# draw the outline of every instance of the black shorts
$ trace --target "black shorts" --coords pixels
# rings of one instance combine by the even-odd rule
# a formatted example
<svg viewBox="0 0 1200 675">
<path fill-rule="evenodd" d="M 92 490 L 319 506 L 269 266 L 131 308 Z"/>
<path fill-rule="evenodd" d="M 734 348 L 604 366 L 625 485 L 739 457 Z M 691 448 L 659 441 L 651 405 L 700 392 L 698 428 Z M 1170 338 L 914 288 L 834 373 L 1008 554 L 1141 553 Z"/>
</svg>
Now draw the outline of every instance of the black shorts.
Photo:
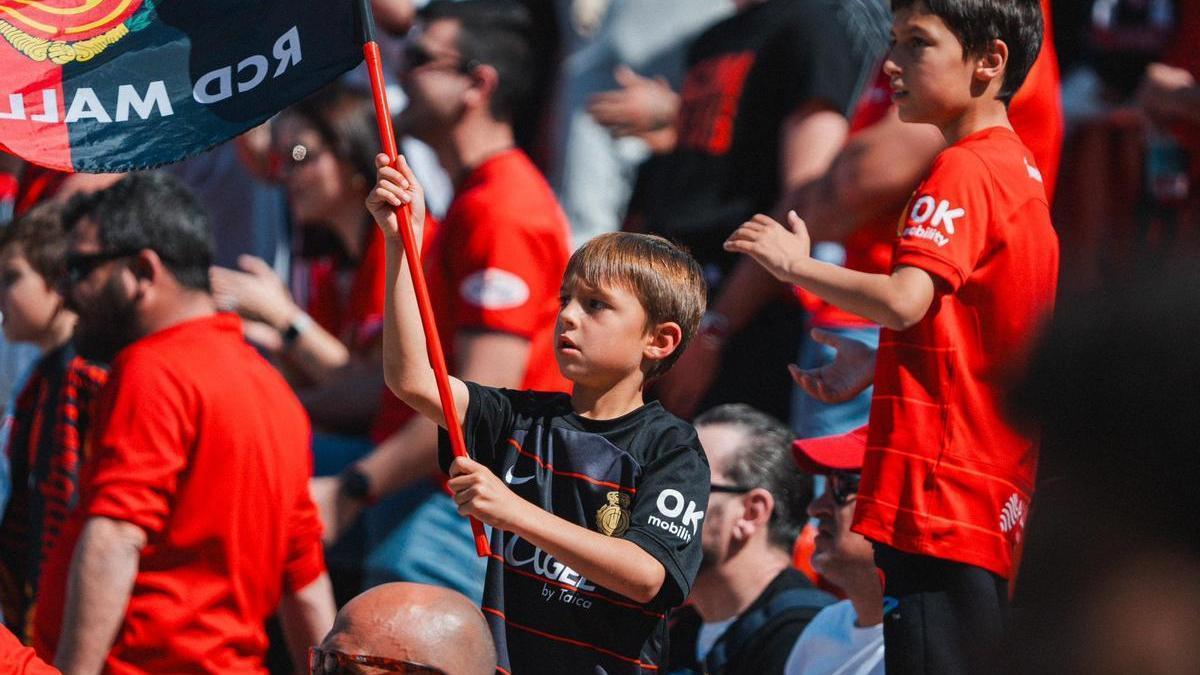
<svg viewBox="0 0 1200 675">
<path fill-rule="evenodd" d="M 931 557 L 906 553 L 875 543 L 875 563 L 884 576 L 884 627 L 886 672 L 890 675 L 991 672 L 990 664 L 1008 623 L 1008 583 L 1002 577 L 978 567 Z"/>
</svg>

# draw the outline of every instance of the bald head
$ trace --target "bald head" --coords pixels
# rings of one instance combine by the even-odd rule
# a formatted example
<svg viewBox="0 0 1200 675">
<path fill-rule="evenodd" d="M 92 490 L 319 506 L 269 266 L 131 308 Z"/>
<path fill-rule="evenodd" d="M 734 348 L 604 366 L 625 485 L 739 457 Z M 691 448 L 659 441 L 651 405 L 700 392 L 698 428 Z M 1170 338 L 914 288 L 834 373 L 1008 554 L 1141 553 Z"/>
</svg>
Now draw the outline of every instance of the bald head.
<svg viewBox="0 0 1200 675">
<path fill-rule="evenodd" d="M 495 672 L 496 656 L 490 632 L 480 610 L 464 595 L 448 589 L 415 583 L 390 583 L 375 587 L 355 597 L 338 612 L 333 628 L 321 643 L 322 648 L 353 654 L 362 654 L 409 661 L 437 667 L 449 675 L 489 675 Z"/>
</svg>

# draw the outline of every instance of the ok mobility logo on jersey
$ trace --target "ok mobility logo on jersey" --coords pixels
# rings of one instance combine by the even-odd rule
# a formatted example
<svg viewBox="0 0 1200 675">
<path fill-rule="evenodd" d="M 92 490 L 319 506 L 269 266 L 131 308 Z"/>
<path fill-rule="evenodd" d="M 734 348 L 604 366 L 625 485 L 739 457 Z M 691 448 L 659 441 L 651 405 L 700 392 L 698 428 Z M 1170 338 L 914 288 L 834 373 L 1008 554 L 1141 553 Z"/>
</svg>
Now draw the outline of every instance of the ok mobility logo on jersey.
<svg viewBox="0 0 1200 675">
<path fill-rule="evenodd" d="M 946 246 L 956 231 L 955 226 L 956 220 L 966 216 L 965 208 L 954 208 L 948 200 L 938 200 L 928 194 L 915 200 L 908 215 L 908 226 L 903 228 L 900 237 L 923 239 L 932 241 L 939 247 Z"/>
<path fill-rule="evenodd" d="M 170 163 L 205 150 L 263 122 L 278 111 L 308 95 L 361 61 L 362 39 L 354 0 L 0 0 L 0 148 L 42 165 L 65 171 L 122 171 Z"/>
<path fill-rule="evenodd" d="M 704 511 L 698 510 L 696 502 L 686 499 L 682 493 L 674 489 L 666 489 L 661 492 L 656 501 L 657 510 L 662 518 L 657 515 L 649 515 L 648 524 L 664 530 L 686 542 L 690 541 L 699 532 L 700 522 L 704 515 Z"/>
</svg>

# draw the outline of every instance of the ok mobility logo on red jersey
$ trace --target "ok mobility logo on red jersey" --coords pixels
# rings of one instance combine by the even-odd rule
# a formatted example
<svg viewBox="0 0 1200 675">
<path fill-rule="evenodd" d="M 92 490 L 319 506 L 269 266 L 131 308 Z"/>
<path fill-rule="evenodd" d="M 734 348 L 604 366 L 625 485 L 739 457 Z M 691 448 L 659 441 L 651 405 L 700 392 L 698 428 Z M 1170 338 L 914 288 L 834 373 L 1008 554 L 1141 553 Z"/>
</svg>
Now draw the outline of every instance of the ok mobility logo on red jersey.
<svg viewBox="0 0 1200 675">
<path fill-rule="evenodd" d="M 0 0 L 0 148 L 42 165 L 65 171 L 122 171 L 170 163 L 205 150 L 263 122 L 278 111 L 316 90 L 361 61 L 361 32 L 354 0 L 327 2 L 320 0 Z"/>
<path fill-rule="evenodd" d="M 899 234 L 903 238 L 912 238 L 930 240 L 940 247 L 946 246 L 955 232 L 956 221 L 966 215 L 965 209 L 955 207 L 947 200 L 939 200 L 928 194 L 914 200 L 908 214 L 907 225 Z"/>
</svg>

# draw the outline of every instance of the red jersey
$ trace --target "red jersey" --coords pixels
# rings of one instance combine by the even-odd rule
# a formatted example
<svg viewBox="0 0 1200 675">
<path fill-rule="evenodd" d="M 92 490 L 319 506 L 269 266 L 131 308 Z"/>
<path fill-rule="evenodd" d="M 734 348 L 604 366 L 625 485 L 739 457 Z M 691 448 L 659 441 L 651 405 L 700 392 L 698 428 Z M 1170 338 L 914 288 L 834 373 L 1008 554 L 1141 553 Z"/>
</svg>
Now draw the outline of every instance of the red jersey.
<svg viewBox="0 0 1200 675">
<path fill-rule="evenodd" d="M 381 231 L 372 224 L 360 259 L 353 269 L 345 269 L 338 266 L 332 257 L 320 258 L 311 262 L 307 267 L 308 296 L 305 311 L 323 328 L 341 340 L 353 352 L 362 352 L 370 348 L 381 335 L 385 290 L 385 242 Z"/>
<path fill-rule="evenodd" d="M 1060 69 L 1055 49 L 1050 0 L 1041 0 L 1044 23 L 1042 48 L 1024 83 L 1013 99 L 1009 107 L 1009 117 L 1011 125 L 1030 152 L 1042 174 L 1044 185 L 1049 201 L 1053 202 L 1056 187 L 1064 134 L 1064 123 L 1062 107 Z"/>
<path fill-rule="evenodd" d="M 514 149 L 493 156 L 472 171 L 461 186 L 444 219 L 425 248 L 422 257 L 442 344 L 451 372 L 455 372 L 455 338 L 462 331 L 504 332 L 530 340 L 531 351 L 520 389 L 569 392 L 571 384 L 561 375 L 554 357 L 554 328 L 559 306 L 559 290 L 569 256 L 569 224 L 546 180 L 522 151 Z M 378 442 L 394 432 L 414 414 L 386 389 L 383 410 L 371 436 Z"/>
<path fill-rule="evenodd" d="M 85 520 L 100 516 L 134 523 L 148 535 L 122 625 L 104 666 L 111 673 L 263 672 L 268 642 L 263 623 L 274 612 L 283 594 L 304 588 L 324 571 L 319 519 L 308 492 L 311 465 L 309 424 L 304 410 L 282 377 L 244 341 L 239 318 L 222 314 L 181 323 L 141 339 L 121 351 L 115 359 L 109 381 L 98 401 L 90 454 L 82 480 L 81 503 L 73 513 L 54 553 L 55 571 L 46 570 L 35 625 L 34 644 L 42 658 L 53 658 L 59 637 L 70 556 Z"/>
<path fill-rule="evenodd" d="M 13 634 L 6 628 L 0 625 L 0 673 L 7 675 L 61 675 L 59 671 L 37 657 L 34 650 L 21 644 Z"/>
<path fill-rule="evenodd" d="M 928 178 L 921 184 L 905 212 L 893 264 L 921 268 L 934 278 L 937 292 L 925 317 L 905 332 L 883 329 L 878 352 L 868 440 L 853 529 L 869 538 L 907 552 L 972 564 L 1008 578 L 1012 572 L 1012 552 L 1018 544 L 1033 488 L 1037 443 L 1008 424 L 1003 407 L 1005 389 L 1040 325 L 1052 309 L 1057 282 L 1058 246 L 1041 180 L 1030 153 L 1012 131 L 997 126 L 969 135 L 937 156 Z"/>
</svg>

